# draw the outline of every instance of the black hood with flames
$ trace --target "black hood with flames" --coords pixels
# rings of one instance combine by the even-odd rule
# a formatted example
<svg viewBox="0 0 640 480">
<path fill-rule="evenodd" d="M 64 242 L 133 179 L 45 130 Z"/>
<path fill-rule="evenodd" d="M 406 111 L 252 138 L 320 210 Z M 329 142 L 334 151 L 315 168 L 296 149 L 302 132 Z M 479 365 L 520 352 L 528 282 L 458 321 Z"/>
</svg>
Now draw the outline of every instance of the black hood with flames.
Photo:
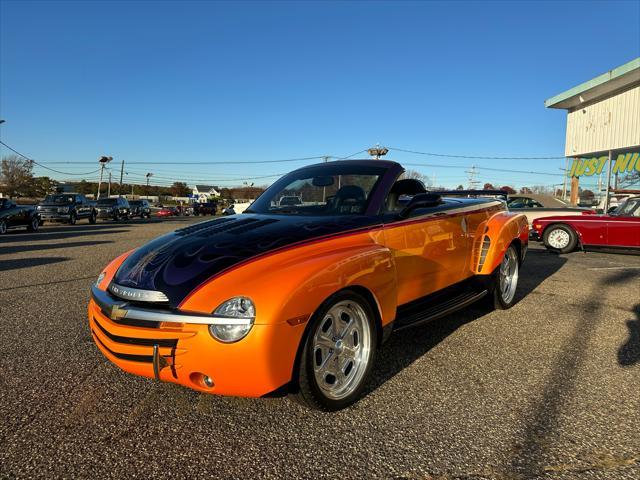
<svg viewBox="0 0 640 480">
<path fill-rule="evenodd" d="M 188 294 L 210 277 L 250 258 L 293 244 L 324 236 L 370 226 L 376 223 L 378 219 L 365 216 L 316 217 L 271 216 L 252 214 L 242 214 L 195 224 L 162 236 L 137 249 L 120 266 L 114 278 L 115 284 L 139 289 L 161 291 L 168 297 L 171 306 L 177 307 Z"/>
</svg>

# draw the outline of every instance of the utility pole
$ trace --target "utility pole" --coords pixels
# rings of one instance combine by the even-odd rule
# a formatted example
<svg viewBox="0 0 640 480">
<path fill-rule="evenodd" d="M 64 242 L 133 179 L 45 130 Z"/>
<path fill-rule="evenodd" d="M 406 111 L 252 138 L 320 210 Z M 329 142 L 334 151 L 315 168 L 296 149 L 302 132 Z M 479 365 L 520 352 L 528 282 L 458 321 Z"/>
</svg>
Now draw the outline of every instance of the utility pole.
<svg viewBox="0 0 640 480">
<path fill-rule="evenodd" d="M 471 169 L 465 172 L 469 175 L 468 179 L 469 189 L 474 190 L 472 189 L 476 189 L 479 182 L 476 178 L 477 174 L 477 169 L 475 165 L 472 165 Z"/>
<path fill-rule="evenodd" d="M 567 181 L 568 165 L 569 159 L 567 156 L 566 159 L 564 172 L 563 189 L 562 198 L 565 202 L 566 200 L 567 186 Z"/>
<path fill-rule="evenodd" d="M 123 196 L 122 195 L 123 180 L 124 166 L 124 160 L 122 160 L 121 167 L 120 177 L 119 192 L 119 197 Z"/>
<path fill-rule="evenodd" d="M 111 189 L 112 173 L 110 169 L 109 171 L 109 175 L 108 192 L 108 197 L 106 198 L 110 198 L 111 194 Z"/>
<path fill-rule="evenodd" d="M 326 200 L 326 188 L 327 187 L 323 186 L 323 191 L 322 200 L 323 204 Z M 328 156 L 322 156 L 324 163 L 326 163 L 328 162 L 330 157 Z"/>
<path fill-rule="evenodd" d="M 101 167 L 100 173 L 100 177 L 96 199 L 97 201 L 100 197 L 101 184 L 102 182 L 104 169 L 107 163 L 108 164 L 111 160 L 112 162 L 112 157 L 102 156 L 99 160 Z"/>
</svg>

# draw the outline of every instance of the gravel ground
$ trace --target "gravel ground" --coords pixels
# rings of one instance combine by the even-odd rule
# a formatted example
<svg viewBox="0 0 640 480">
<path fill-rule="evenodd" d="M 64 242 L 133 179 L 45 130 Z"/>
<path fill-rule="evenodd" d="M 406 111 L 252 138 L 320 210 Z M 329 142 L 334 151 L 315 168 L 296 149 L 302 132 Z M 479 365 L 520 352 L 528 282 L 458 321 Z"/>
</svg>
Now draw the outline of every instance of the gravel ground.
<svg viewBox="0 0 640 480">
<path fill-rule="evenodd" d="M 511 310 L 489 313 L 476 307 L 425 327 L 396 334 L 382 349 L 367 396 L 349 409 L 331 414 L 308 411 L 288 399 L 248 399 L 217 397 L 129 375 L 106 361 L 91 341 L 85 314 L 89 287 L 103 266 L 118 254 L 193 220 L 179 219 L 164 222 L 62 226 L 45 226 L 39 233 L 9 232 L 0 241 L 0 477 L 187 478 L 269 478 L 282 477 L 327 478 L 547 478 L 640 479 L 640 257 L 594 253 L 559 256 L 533 247 L 522 268 L 518 302 Z"/>
</svg>

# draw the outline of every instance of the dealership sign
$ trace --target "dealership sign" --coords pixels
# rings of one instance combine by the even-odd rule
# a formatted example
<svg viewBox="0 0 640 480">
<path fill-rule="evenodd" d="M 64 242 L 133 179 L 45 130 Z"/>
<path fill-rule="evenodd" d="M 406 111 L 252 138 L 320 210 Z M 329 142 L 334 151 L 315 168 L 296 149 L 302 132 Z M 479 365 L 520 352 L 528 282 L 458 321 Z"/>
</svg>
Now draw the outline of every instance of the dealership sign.
<svg viewBox="0 0 640 480">
<path fill-rule="evenodd" d="M 575 177 L 599 175 L 604 171 L 606 175 L 605 167 L 607 163 L 608 155 L 590 158 L 574 158 L 570 169 L 567 176 Z M 627 153 L 619 154 L 613 163 L 611 172 L 614 174 L 619 174 L 636 172 L 640 172 L 640 152 L 631 152 Z"/>
</svg>

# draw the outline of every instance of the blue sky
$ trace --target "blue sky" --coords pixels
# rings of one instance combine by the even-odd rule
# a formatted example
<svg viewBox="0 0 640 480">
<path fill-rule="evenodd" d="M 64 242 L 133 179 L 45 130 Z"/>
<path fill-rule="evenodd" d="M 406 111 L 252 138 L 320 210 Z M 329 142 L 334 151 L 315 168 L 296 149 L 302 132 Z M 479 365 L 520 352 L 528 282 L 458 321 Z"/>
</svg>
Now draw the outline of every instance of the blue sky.
<svg viewBox="0 0 640 480">
<path fill-rule="evenodd" d="M 249 165 L 184 165 L 191 162 L 281 159 L 325 155 L 346 156 L 376 143 L 413 150 L 468 155 L 509 156 L 561 156 L 564 150 L 565 112 L 543 108 L 544 99 L 640 56 L 640 2 L 255 2 L 38 2 L 1 0 L 0 9 L 0 112 L 2 141 L 52 168 L 75 173 L 92 171 L 100 154 L 131 162 L 158 162 L 153 165 L 128 165 L 132 180 L 151 170 L 157 183 L 181 178 L 191 183 L 242 183 L 218 181 L 286 172 L 311 161 Z M 403 163 L 429 163 L 460 168 L 414 167 L 449 187 L 465 182 L 467 165 L 557 173 L 563 160 L 524 161 L 449 159 L 394 152 L 390 157 Z M 512 185 L 561 183 L 562 177 L 480 171 L 479 180 Z M 89 163 L 63 165 L 62 161 Z M 54 173 L 53 178 L 73 178 Z"/>
</svg>

